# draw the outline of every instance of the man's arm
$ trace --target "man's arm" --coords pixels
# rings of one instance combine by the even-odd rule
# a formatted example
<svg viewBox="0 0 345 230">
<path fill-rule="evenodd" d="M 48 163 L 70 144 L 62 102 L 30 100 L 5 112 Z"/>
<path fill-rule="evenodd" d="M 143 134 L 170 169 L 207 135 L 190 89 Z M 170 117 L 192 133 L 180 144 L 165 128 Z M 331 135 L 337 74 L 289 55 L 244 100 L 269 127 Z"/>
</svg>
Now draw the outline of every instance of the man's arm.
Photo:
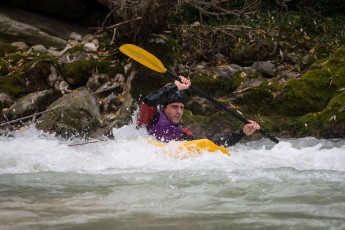
<svg viewBox="0 0 345 230">
<path fill-rule="evenodd" d="M 260 129 L 260 125 L 257 123 L 251 120 L 248 121 L 251 122 L 243 126 L 242 130 L 239 130 L 235 132 L 231 133 L 221 137 L 216 140 L 212 141 L 215 143 L 220 146 L 226 147 L 234 145 L 242 139 L 243 137 L 248 136 L 252 134 L 257 130 Z"/>
<path fill-rule="evenodd" d="M 234 145 L 238 142 L 244 137 L 247 135 L 242 131 L 244 130 L 238 130 L 238 131 L 228 134 L 225 135 L 215 140 L 213 140 L 214 143 L 220 146 L 227 147 Z"/>
</svg>

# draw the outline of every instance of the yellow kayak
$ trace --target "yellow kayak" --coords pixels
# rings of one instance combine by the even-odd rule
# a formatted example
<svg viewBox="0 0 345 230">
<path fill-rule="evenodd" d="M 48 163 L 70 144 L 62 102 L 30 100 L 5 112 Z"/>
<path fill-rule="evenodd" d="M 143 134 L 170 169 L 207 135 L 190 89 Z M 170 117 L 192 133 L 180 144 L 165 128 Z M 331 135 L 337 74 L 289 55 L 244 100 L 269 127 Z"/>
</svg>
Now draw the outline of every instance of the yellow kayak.
<svg viewBox="0 0 345 230">
<path fill-rule="evenodd" d="M 177 143 L 178 152 L 188 153 L 191 154 L 199 154 L 205 151 L 213 153 L 216 152 L 220 152 L 229 156 L 230 155 L 229 151 L 225 148 L 217 145 L 213 142 L 207 139 L 199 139 L 195 140 L 178 142 Z M 149 140 L 148 142 L 153 145 L 159 147 L 169 147 L 169 143 L 159 142 L 161 141 L 155 140 Z"/>
</svg>

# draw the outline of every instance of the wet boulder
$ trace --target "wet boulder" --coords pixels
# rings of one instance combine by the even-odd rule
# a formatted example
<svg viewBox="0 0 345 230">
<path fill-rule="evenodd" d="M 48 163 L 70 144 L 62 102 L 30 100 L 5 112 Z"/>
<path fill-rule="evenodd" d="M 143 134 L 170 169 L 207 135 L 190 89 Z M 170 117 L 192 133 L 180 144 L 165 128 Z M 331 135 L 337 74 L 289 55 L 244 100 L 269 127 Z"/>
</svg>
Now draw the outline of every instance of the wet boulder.
<svg viewBox="0 0 345 230">
<path fill-rule="evenodd" d="M 100 106 L 97 97 L 84 87 L 81 87 L 68 94 L 66 94 L 50 105 L 47 109 L 52 111 L 44 114 L 40 118 L 38 123 L 35 127 L 46 132 L 53 133 L 64 138 L 77 137 L 90 137 L 96 132 L 100 124 L 99 120 L 100 116 Z"/>
<path fill-rule="evenodd" d="M 48 89 L 50 90 L 45 90 L 33 93 L 31 93 L 23 97 L 18 100 L 12 105 L 9 108 L 5 114 L 7 118 L 11 120 L 22 117 L 32 115 L 38 112 L 44 111 L 49 105 L 51 103 L 57 99 L 61 96 L 60 92 L 52 89 Z"/>
<path fill-rule="evenodd" d="M 110 79 L 109 75 L 107 74 L 103 74 L 93 73 L 91 77 L 89 78 L 87 84 L 86 82 L 86 87 L 90 90 L 94 92 L 99 88 L 105 83 L 109 81 Z"/>
<path fill-rule="evenodd" d="M 42 59 L 40 60 L 34 61 L 30 63 L 26 64 L 27 68 L 26 71 L 23 76 L 25 87 L 28 92 L 35 92 L 50 89 L 54 84 L 57 80 L 58 71 L 53 61 L 46 59 Z"/>
<path fill-rule="evenodd" d="M 13 101 L 8 95 L 4 93 L 0 93 L 0 104 L 4 107 L 2 108 L 7 108 L 11 106 L 14 102 Z"/>
<path fill-rule="evenodd" d="M 255 63 L 251 66 L 264 76 L 270 78 L 276 76 L 278 70 L 276 65 L 268 61 L 259 61 L 257 62 L 253 62 Z"/>
<path fill-rule="evenodd" d="M 218 66 L 209 68 L 204 70 L 196 71 L 190 76 L 194 85 L 199 89 L 208 94 L 214 95 L 216 97 L 221 97 L 226 96 L 233 92 L 239 85 L 243 79 L 239 76 L 239 72 L 241 72 L 241 67 L 234 65 L 225 65 L 223 66 Z"/>
</svg>

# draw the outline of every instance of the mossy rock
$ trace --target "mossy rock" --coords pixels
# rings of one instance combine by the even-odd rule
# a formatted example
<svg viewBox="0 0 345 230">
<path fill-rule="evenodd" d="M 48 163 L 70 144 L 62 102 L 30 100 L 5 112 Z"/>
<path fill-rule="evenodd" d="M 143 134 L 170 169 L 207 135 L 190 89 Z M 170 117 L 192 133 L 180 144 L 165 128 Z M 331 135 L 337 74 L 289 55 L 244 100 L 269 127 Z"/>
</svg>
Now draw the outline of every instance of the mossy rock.
<svg viewBox="0 0 345 230">
<path fill-rule="evenodd" d="M 77 88 L 85 85 L 90 77 L 94 72 L 101 73 L 105 73 L 110 76 L 114 76 L 118 73 L 123 73 L 123 67 L 120 65 L 113 65 L 108 61 L 90 60 L 84 59 L 86 60 L 81 60 L 65 64 L 62 68 L 62 75 L 66 80 L 73 88 Z"/>
<path fill-rule="evenodd" d="M 77 88 L 82 86 L 86 84 L 93 71 L 96 71 L 97 61 L 95 60 L 81 60 L 77 61 L 65 64 L 62 68 L 62 74 L 67 82 L 74 88 Z"/>
<path fill-rule="evenodd" d="M 210 116 L 197 115 L 193 115 L 189 110 L 185 110 L 182 120 L 181 125 L 189 129 L 196 135 L 207 136 L 211 137 L 220 136 L 237 130 L 242 128 L 243 124 L 235 118 L 227 113 L 223 111 L 219 111 L 215 113 Z"/>
<path fill-rule="evenodd" d="M 320 68 L 326 71 L 330 74 L 331 84 L 335 86 L 338 89 L 345 87 L 345 47 L 341 47 L 335 51 L 334 55 L 328 58 L 317 61 L 313 66 L 316 68 Z"/>
<path fill-rule="evenodd" d="M 19 99 L 21 97 L 27 94 L 27 91 L 26 91 L 24 82 L 22 74 L 18 73 L 14 73 L 9 76 L 0 76 L 0 92 L 3 92 L 10 96 L 13 100 Z"/>
<path fill-rule="evenodd" d="M 255 62 L 256 61 L 265 60 L 268 56 L 269 52 L 265 51 L 265 50 L 258 46 L 258 44 L 245 42 L 247 43 L 241 44 L 239 44 L 232 49 L 229 56 L 229 60 L 234 63 L 244 65 L 249 65 Z"/>
<path fill-rule="evenodd" d="M 280 102 L 277 100 L 275 95 L 282 90 L 282 86 L 280 84 L 269 81 L 263 81 L 258 87 L 254 87 L 244 91 L 239 95 L 236 98 L 233 102 L 235 105 L 240 106 L 240 110 L 246 114 L 256 115 L 261 114 L 259 115 L 266 116 L 273 115 L 277 114 L 277 109 L 280 105 Z"/>
<path fill-rule="evenodd" d="M 330 76 L 329 72 L 322 70 L 312 70 L 304 74 L 301 80 L 296 79 L 292 79 L 288 81 L 284 87 L 281 95 L 277 99 L 279 106 L 277 111 L 279 114 L 293 116 L 300 116 L 311 112 L 315 112 L 320 111 L 327 105 L 329 101 L 335 93 L 335 88 L 330 85 Z"/>
<path fill-rule="evenodd" d="M 54 57 L 48 54 L 34 54 L 22 53 L 18 51 L 14 53 L 9 54 L 3 59 L 8 63 L 12 64 L 10 75 L 3 76 L 0 80 L 0 88 L 2 91 L 7 93 L 15 100 L 23 96 L 28 93 L 43 90 L 50 88 L 48 84 L 48 76 L 51 71 L 50 66 L 56 64 Z"/>
<path fill-rule="evenodd" d="M 212 96 L 217 97 L 229 96 L 232 95 L 233 91 L 241 84 L 242 80 L 242 78 L 237 74 L 233 75 L 233 76 L 221 74 L 222 71 L 220 67 L 218 71 L 213 68 L 213 70 L 209 71 L 208 70 L 199 72 L 197 72 L 191 75 L 191 78 L 193 85 L 205 93 Z"/>
<path fill-rule="evenodd" d="M 25 87 L 26 91 L 31 93 L 33 92 L 45 90 L 52 88 L 50 87 L 48 77 L 51 73 L 51 66 L 56 64 L 55 62 L 50 60 L 51 59 L 41 59 L 39 60 L 34 60 L 27 63 L 23 65 L 23 78 L 25 82 Z"/>
<path fill-rule="evenodd" d="M 342 92 L 334 96 L 327 106 L 320 112 L 310 113 L 300 118 L 298 122 L 301 124 L 304 124 L 304 129 L 303 131 L 309 134 L 317 137 L 330 138 L 343 138 L 345 135 L 345 91 Z"/>
<path fill-rule="evenodd" d="M 238 97 L 234 100 L 234 104 L 236 105 L 240 105 L 240 110 L 243 112 L 251 114 L 256 114 L 267 115 L 276 114 L 277 102 L 272 92 L 268 90 L 259 88 L 251 88 L 242 93 L 240 97 Z"/>
<path fill-rule="evenodd" d="M 74 136 L 81 137 L 89 137 L 98 130 L 100 123 L 100 110 L 98 100 L 96 96 L 91 94 L 85 87 L 81 87 L 68 94 L 66 94 L 51 104 L 46 110 L 53 110 L 49 113 L 45 113 L 40 117 L 36 127 L 45 132 L 54 133 L 59 136 L 67 138 L 70 138 Z"/>
</svg>

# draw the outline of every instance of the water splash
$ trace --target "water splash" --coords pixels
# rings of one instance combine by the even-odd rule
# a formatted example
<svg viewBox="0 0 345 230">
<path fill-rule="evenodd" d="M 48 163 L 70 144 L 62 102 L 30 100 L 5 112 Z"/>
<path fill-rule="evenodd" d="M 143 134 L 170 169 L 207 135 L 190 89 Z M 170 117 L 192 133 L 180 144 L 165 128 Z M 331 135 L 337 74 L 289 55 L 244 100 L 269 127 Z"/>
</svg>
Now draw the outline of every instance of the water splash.
<svg viewBox="0 0 345 230">
<path fill-rule="evenodd" d="M 313 138 L 306 138 L 294 140 L 282 140 L 278 145 L 272 145 L 266 140 L 237 145 L 230 147 L 231 157 L 226 156 L 220 153 L 204 153 L 181 159 L 177 159 L 163 153 L 158 148 L 147 143 L 147 136 L 143 130 L 136 130 L 132 125 L 114 130 L 115 140 L 97 141 L 88 144 L 74 145 L 83 141 L 79 139 L 63 140 L 57 138 L 52 135 L 45 134 L 32 127 L 25 131 L 16 133 L 13 137 L 1 137 L 0 164 L 0 173 L 26 173 L 52 171 L 57 172 L 71 172 L 96 174 L 129 172 L 136 171 L 155 171 L 191 169 L 196 170 L 226 170 L 231 171 L 251 169 L 282 168 L 292 168 L 298 170 L 329 170 L 345 172 L 345 146 L 344 141 L 334 141 L 320 140 Z M 175 151 L 176 145 L 171 144 L 170 148 Z"/>
</svg>

